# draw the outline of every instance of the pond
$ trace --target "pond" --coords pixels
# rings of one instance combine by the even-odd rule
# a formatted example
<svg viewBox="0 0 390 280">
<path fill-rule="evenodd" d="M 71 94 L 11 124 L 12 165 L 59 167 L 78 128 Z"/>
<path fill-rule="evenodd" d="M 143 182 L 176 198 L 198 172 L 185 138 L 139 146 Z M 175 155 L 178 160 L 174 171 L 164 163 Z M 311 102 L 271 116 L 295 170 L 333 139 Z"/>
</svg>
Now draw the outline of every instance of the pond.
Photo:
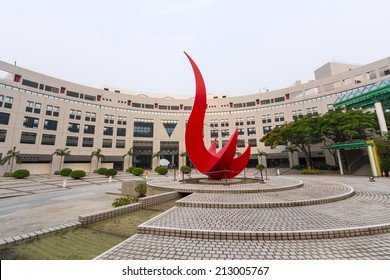
<svg viewBox="0 0 390 280">
<path fill-rule="evenodd" d="M 92 259 L 123 241 L 136 233 L 137 226 L 156 216 L 169 208 L 173 207 L 175 201 L 170 201 L 164 203 L 152 206 L 147 209 L 140 210 L 88 225 L 84 227 L 61 231 L 51 235 L 43 236 L 33 240 L 17 244 L 11 247 L 0 250 L 0 260 L 87 260 Z"/>
</svg>

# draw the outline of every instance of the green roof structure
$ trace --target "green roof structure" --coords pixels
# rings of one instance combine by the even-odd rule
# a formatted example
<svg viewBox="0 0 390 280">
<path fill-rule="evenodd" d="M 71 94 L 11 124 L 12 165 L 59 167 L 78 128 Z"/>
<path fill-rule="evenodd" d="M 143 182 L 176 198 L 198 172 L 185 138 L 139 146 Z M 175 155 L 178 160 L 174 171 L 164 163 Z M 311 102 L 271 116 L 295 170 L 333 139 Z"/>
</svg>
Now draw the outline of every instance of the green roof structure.
<svg viewBox="0 0 390 280">
<path fill-rule="evenodd" d="M 343 92 L 341 96 L 337 99 L 333 105 L 336 108 L 341 106 L 345 106 L 350 109 L 353 108 L 359 108 L 366 109 L 374 107 L 374 103 L 381 102 L 384 109 L 390 108 L 390 79 L 386 80 L 383 80 L 379 82 L 361 87 L 350 90 Z"/>
<path fill-rule="evenodd" d="M 345 149 L 358 148 L 362 147 L 373 146 L 373 144 L 368 144 L 364 141 L 359 141 L 357 142 L 352 142 L 342 143 L 338 143 L 321 147 L 324 149 Z"/>
</svg>

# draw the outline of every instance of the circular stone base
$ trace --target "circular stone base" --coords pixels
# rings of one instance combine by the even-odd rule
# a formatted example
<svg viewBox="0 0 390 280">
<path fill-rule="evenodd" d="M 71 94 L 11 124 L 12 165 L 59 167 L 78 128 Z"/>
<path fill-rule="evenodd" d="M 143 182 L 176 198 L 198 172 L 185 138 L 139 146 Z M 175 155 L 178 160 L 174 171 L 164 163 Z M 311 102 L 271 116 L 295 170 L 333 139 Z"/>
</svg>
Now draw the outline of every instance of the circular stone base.
<svg viewBox="0 0 390 280">
<path fill-rule="evenodd" d="M 210 184 L 219 184 L 217 185 L 226 184 L 231 184 L 238 183 L 242 181 L 241 179 L 226 179 L 228 180 L 223 179 L 219 180 L 213 179 L 201 179 L 200 178 L 199 183 Z"/>
</svg>

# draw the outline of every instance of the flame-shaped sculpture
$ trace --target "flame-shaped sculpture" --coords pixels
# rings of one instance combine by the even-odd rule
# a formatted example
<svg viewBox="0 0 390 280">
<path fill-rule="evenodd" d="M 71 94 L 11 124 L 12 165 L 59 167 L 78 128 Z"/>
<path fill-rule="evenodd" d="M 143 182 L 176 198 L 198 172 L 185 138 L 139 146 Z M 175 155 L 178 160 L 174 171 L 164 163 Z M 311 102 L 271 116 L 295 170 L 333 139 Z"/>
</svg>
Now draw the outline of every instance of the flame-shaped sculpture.
<svg viewBox="0 0 390 280">
<path fill-rule="evenodd" d="M 204 144 L 203 137 L 203 126 L 206 110 L 206 90 L 203 78 L 196 64 L 186 52 L 185 54 L 189 60 L 193 69 L 196 85 L 196 91 L 194 105 L 187 124 L 185 136 L 186 148 L 188 156 L 195 167 L 202 173 L 207 175 L 211 179 L 232 178 L 240 174 L 247 164 L 250 156 L 250 146 L 247 147 L 245 151 L 241 156 L 234 159 L 238 137 L 238 129 L 236 128 L 233 134 L 223 148 L 218 153 L 216 149 L 216 141 L 215 139 L 208 150 L 207 150 Z"/>
</svg>

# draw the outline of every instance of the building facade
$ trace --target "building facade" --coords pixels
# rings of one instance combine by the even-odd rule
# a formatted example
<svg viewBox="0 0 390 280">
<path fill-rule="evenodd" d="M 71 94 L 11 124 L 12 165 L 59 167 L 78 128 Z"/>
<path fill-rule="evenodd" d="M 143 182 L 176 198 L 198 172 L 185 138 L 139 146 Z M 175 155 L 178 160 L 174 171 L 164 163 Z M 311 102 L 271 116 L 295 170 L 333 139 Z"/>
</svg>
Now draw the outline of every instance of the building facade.
<svg viewBox="0 0 390 280">
<path fill-rule="evenodd" d="M 50 174 L 58 170 L 59 166 L 92 171 L 99 166 L 107 166 L 123 170 L 131 166 L 154 168 L 158 163 L 157 154 L 166 159 L 174 166 L 179 166 L 190 162 L 182 155 L 186 151 L 184 138 L 186 124 L 193 105 L 193 95 L 186 98 L 156 96 L 109 87 L 99 89 L 81 85 L 52 77 L 0 61 L 0 158 L 4 157 L 14 145 L 20 153 L 23 163 L 13 169 L 26 168 L 33 174 Z M 238 152 L 242 152 L 247 145 L 251 145 L 251 158 L 247 166 L 254 167 L 260 160 L 269 167 L 288 167 L 294 164 L 304 163 L 304 157 L 301 153 L 290 154 L 282 145 L 273 150 L 259 142 L 260 138 L 274 127 L 292 120 L 300 115 L 311 114 L 323 114 L 333 109 L 333 104 L 337 98 L 349 90 L 390 78 L 390 57 L 362 66 L 350 65 L 331 62 L 316 70 L 315 75 L 316 79 L 307 83 L 296 82 L 292 87 L 234 97 L 222 95 L 209 95 L 207 103 L 207 110 L 204 128 L 204 140 L 207 147 L 216 138 L 219 149 L 225 144 L 236 127 L 239 135 Z M 312 155 L 315 162 L 334 165 L 333 158 L 319 146 L 312 148 Z M 71 155 L 63 158 L 53 155 L 54 150 L 69 147 Z M 105 158 L 99 165 L 94 157 L 91 161 L 90 154 L 100 148 Z M 0 173 L 9 172 L 10 166 L 0 166 Z M 258 158 L 259 151 L 267 152 L 267 157 Z M 125 156 L 130 149 L 133 156 Z"/>
</svg>

